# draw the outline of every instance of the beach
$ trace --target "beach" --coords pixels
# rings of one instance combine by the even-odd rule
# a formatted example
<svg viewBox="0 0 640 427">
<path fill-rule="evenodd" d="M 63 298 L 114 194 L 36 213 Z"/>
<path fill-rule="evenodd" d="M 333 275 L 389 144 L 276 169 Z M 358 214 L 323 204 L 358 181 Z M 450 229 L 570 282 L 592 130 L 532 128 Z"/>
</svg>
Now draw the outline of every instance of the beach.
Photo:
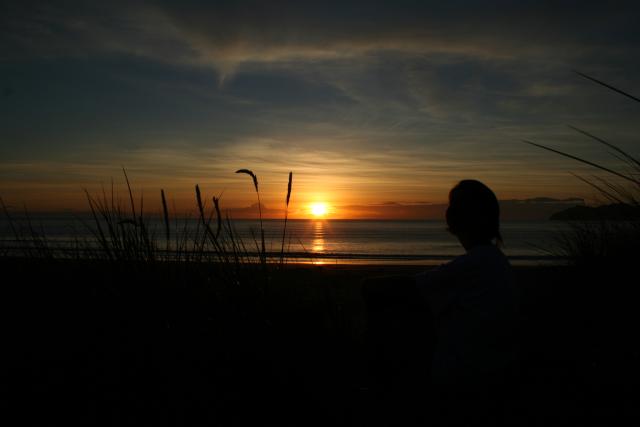
<svg viewBox="0 0 640 427">
<path fill-rule="evenodd" d="M 40 411 L 24 413 L 26 423 L 57 419 L 93 423 L 176 425 L 208 422 L 229 425 L 256 423 L 264 425 L 369 425 L 379 410 L 370 392 L 364 341 L 365 315 L 360 285 L 365 277 L 393 274 L 415 274 L 425 266 L 371 265 L 292 265 L 269 271 L 267 283 L 254 278 L 233 289 L 222 289 L 209 279 L 212 265 L 131 264 L 89 261 L 52 261 L 2 258 L 2 269 L 10 279 L 2 288 L 4 326 L 11 363 L 5 369 L 19 378 L 18 385 Z M 564 266 L 515 267 L 516 280 L 522 295 L 520 338 L 522 367 L 507 412 L 520 425 L 546 425 L 564 420 L 611 420 L 631 414 L 637 381 L 637 344 L 634 337 L 636 315 L 626 310 L 628 302 L 617 300 L 575 268 Z"/>
</svg>

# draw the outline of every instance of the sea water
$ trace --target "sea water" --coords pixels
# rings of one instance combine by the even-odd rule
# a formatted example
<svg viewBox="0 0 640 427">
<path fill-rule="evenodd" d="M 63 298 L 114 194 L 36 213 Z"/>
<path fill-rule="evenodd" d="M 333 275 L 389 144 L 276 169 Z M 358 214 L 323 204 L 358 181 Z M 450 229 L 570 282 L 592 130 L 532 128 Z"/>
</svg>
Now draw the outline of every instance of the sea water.
<svg viewBox="0 0 640 427">
<path fill-rule="evenodd" d="M 401 220 L 324 220 L 288 220 L 284 243 L 284 248 L 288 262 L 335 263 L 388 263 L 429 264 L 439 263 L 465 253 L 455 237 L 448 232 L 444 221 L 434 220 L 413 221 Z M 516 263 L 541 263 L 558 262 L 557 237 L 568 228 L 565 223 L 553 221 L 504 221 L 501 226 L 504 242 L 503 251 Z M 50 244 L 69 248 L 76 241 L 90 242 L 95 241 L 95 224 L 91 216 L 83 215 L 40 214 L 31 216 L 30 221 L 32 229 L 46 236 Z M 243 241 L 248 252 L 260 251 L 261 243 L 260 222 L 256 220 L 233 220 L 231 224 L 236 237 Z M 265 236 L 265 250 L 275 258 L 279 256 L 282 247 L 284 222 L 280 220 L 263 220 L 262 225 Z M 24 217 L 13 219 L 13 228 L 5 217 L 0 222 L 0 238 L 5 246 L 15 243 L 14 228 L 22 229 L 23 234 L 31 234 Z M 160 248 L 166 247 L 164 224 L 161 218 L 148 219 L 146 223 Z M 177 230 L 195 234 L 199 220 L 191 218 L 172 221 L 172 235 Z M 211 225 L 215 232 L 217 225 L 214 219 Z"/>
</svg>

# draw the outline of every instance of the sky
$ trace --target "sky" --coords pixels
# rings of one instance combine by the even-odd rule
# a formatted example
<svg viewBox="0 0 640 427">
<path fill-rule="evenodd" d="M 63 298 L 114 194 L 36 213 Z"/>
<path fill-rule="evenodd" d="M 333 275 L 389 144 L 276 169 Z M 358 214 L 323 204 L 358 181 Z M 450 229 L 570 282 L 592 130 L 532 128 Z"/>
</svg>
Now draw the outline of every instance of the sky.
<svg viewBox="0 0 640 427">
<path fill-rule="evenodd" d="M 194 185 L 198 183 L 206 197 L 221 196 L 221 206 L 241 216 L 255 213 L 256 196 L 250 176 L 233 172 L 244 167 L 256 173 L 266 214 L 278 216 L 284 207 L 289 170 L 293 172 L 290 216 L 308 217 L 310 203 L 327 202 L 330 218 L 413 217 L 447 201 L 448 190 L 461 179 L 479 179 L 491 187 L 501 200 L 595 199 L 593 191 L 570 173 L 591 176 L 593 169 L 521 142 L 526 139 L 617 168 L 621 164 L 603 147 L 568 127 L 573 125 L 604 138 L 637 156 L 639 105 L 574 73 L 583 72 L 638 96 L 640 92 L 640 7 L 631 2 L 548 1 L 480 2 L 448 1 L 338 2 L 326 1 L 281 1 L 5 2 L 0 18 L 0 196 L 8 206 L 36 211 L 87 210 L 84 189 L 94 194 L 114 182 L 119 195 L 125 196 L 123 166 L 131 180 L 136 198 L 143 197 L 149 210 L 158 209 L 162 188 L 178 210 L 194 209 Z"/>
</svg>

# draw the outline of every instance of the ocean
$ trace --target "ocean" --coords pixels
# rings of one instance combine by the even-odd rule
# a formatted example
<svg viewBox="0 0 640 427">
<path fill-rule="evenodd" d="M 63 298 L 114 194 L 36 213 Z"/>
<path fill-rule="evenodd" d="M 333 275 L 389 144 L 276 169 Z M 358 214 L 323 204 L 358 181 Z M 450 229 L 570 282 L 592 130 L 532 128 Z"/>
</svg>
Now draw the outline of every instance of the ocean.
<svg viewBox="0 0 640 427">
<path fill-rule="evenodd" d="M 411 264 L 439 264 L 465 252 L 454 236 L 447 232 L 444 221 L 431 220 L 419 221 L 378 220 L 290 220 L 287 224 L 285 247 L 288 262 L 324 264 L 356 263 Z M 503 252 L 516 264 L 544 264 L 562 262 L 561 258 L 557 257 L 556 237 L 568 227 L 565 223 L 553 221 L 504 221 L 501 227 L 504 240 Z M 88 241 L 94 240 L 91 228 L 93 224 L 90 216 L 52 215 L 32 215 L 31 222 L 35 230 L 46 235 L 50 244 L 68 248 L 75 240 Z M 256 251 L 256 241 L 260 240 L 260 223 L 256 220 L 233 220 L 233 227 L 249 251 Z M 274 258 L 279 256 L 282 242 L 283 220 L 264 220 L 266 250 L 272 254 Z M 5 248 L 16 244 L 13 229 L 4 217 L 0 222 L 0 240 Z M 149 228 L 155 236 L 159 247 L 165 247 L 163 222 L 158 218 L 148 220 Z M 192 231 L 196 228 L 196 219 L 177 220 L 178 229 Z M 21 224 L 23 231 L 27 231 L 24 219 L 14 218 L 14 227 Z"/>
</svg>

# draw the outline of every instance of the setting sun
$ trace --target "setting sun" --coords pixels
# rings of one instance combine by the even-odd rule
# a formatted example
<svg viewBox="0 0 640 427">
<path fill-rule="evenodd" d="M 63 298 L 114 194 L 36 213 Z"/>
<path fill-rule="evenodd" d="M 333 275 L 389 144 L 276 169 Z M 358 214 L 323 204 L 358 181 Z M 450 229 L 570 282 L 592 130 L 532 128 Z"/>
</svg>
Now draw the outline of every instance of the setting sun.
<svg viewBox="0 0 640 427">
<path fill-rule="evenodd" d="M 326 203 L 320 203 L 314 203 L 310 205 L 310 211 L 313 216 L 318 217 L 322 217 L 326 215 L 328 211 L 328 207 Z"/>
</svg>

